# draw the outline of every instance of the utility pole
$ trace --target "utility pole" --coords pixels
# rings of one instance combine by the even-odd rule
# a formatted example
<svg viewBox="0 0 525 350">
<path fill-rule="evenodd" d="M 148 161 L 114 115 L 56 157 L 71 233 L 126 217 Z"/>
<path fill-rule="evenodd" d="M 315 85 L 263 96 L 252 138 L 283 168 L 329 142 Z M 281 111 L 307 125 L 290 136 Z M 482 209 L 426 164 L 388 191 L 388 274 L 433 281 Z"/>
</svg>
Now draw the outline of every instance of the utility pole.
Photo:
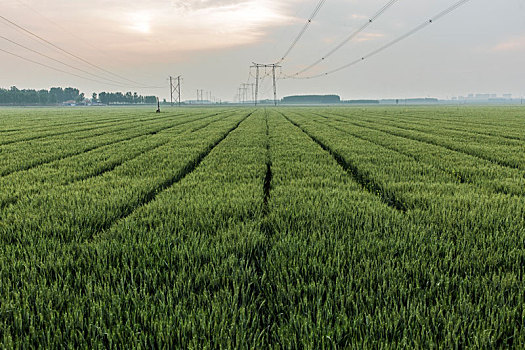
<svg viewBox="0 0 525 350">
<path fill-rule="evenodd" d="M 265 69 L 270 68 L 272 71 L 273 80 L 274 100 L 274 105 L 277 106 L 277 96 L 276 75 L 276 68 L 281 68 L 282 66 L 278 64 L 263 64 L 253 63 L 253 65 L 249 68 L 255 68 L 256 70 L 256 79 L 255 100 L 255 105 L 257 105 L 258 99 L 259 84 L 259 80 L 260 68 L 264 68 Z"/>
<path fill-rule="evenodd" d="M 170 82 L 170 98 L 171 106 L 173 106 L 174 95 L 174 93 L 177 99 L 177 102 L 180 108 L 181 102 L 181 77 L 180 75 L 174 79 L 171 75 L 169 78 Z M 174 82 L 175 81 L 178 83 L 174 84 Z"/>
</svg>

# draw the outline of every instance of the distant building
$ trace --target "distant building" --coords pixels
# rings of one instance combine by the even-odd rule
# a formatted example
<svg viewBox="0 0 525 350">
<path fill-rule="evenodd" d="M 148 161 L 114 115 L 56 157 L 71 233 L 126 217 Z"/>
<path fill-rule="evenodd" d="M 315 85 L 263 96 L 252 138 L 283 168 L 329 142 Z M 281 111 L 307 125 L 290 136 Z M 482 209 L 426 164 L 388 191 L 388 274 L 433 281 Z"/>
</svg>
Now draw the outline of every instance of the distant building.
<svg viewBox="0 0 525 350">
<path fill-rule="evenodd" d="M 475 97 L 477 100 L 489 100 L 487 99 L 491 98 L 491 95 L 490 94 L 476 94 Z"/>
<path fill-rule="evenodd" d="M 69 101 L 64 101 L 62 104 L 62 106 L 75 106 L 77 105 L 75 100 L 67 100 Z"/>
</svg>

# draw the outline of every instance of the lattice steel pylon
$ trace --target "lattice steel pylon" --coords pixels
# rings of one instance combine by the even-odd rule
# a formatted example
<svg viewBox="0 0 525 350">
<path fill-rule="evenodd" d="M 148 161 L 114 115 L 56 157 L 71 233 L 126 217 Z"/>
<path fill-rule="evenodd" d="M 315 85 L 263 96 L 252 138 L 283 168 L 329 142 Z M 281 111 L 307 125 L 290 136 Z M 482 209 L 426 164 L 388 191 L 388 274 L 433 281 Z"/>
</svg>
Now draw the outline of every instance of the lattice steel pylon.
<svg viewBox="0 0 525 350">
<path fill-rule="evenodd" d="M 272 72 L 273 80 L 274 101 L 274 105 L 277 106 L 277 96 L 276 75 L 276 68 L 281 68 L 282 66 L 278 64 L 263 64 L 253 63 L 253 65 L 249 68 L 255 68 L 256 70 L 255 94 L 255 106 L 257 105 L 258 101 L 259 84 L 260 76 L 260 68 L 266 68 L 264 69 L 270 68 Z"/>
<path fill-rule="evenodd" d="M 173 100 L 175 94 L 177 104 L 178 104 L 180 108 L 181 102 L 181 76 L 175 77 L 175 78 L 171 76 L 169 77 L 170 83 L 170 99 L 171 105 L 172 107 L 174 102 Z"/>
</svg>

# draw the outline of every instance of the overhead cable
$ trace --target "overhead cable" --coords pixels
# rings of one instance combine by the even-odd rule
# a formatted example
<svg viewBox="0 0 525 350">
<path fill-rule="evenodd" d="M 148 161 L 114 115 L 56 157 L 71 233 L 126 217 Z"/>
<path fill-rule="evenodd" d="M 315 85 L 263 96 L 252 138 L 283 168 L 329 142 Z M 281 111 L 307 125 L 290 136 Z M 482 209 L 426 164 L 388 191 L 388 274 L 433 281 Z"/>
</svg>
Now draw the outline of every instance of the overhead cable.
<svg viewBox="0 0 525 350">
<path fill-rule="evenodd" d="M 335 69 L 328 71 L 324 73 L 313 75 L 305 77 L 293 76 L 286 76 L 282 79 L 290 78 L 299 79 L 310 79 L 317 78 L 329 75 L 340 71 L 346 69 L 374 56 L 396 44 L 420 31 L 430 25 L 449 14 L 471 0 L 460 0 L 445 10 L 436 15 L 430 19 L 419 25 L 408 32 L 392 41 L 369 53 L 347 64 Z"/>
<path fill-rule="evenodd" d="M 277 64 L 279 64 L 283 62 L 288 56 L 303 36 L 306 32 L 308 28 L 319 12 L 322 7 L 326 1 L 327 0 L 320 0 L 313 12 L 310 16 L 300 32 L 299 33 Z"/>
<path fill-rule="evenodd" d="M 112 85 L 117 86 L 121 86 L 123 85 L 109 84 L 109 83 L 79 75 L 74 73 L 63 70 L 43 63 L 36 61 L 20 55 L 11 52 L 0 48 L 0 52 L 3 52 L 10 55 L 21 59 L 53 70 L 63 73 L 78 77 L 79 78 L 99 83 Z"/>
<path fill-rule="evenodd" d="M 36 14 L 55 26 L 63 32 L 65 32 L 71 36 L 76 39 L 84 45 L 88 46 L 92 49 L 102 54 L 108 55 L 98 47 L 94 45 L 89 43 L 86 39 L 79 36 L 70 30 L 56 22 L 51 19 L 35 9 L 35 7 L 26 3 L 25 1 L 19 0 L 15 0 L 20 4 L 29 9 Z"/>
<path fill-rule="evenodd" d="M 367 20 L 363 25 L 353 32 L 347 37 L 339 44 L 321 58 L 316 61 L 307 67 L 298 72 L 292 75 L 299 75 L 309 70 L 318 65 L 324 61 L 331 56 L 348 43 L 364 31 L 374 22 L 399 0 L 389 0 L 383 7 Z"/>
<path fill-rule="evenodd" d="M 15 45 L 23 48 L 29 51 L 37 54 L 48 59 L 56 62 L 68 67 L 97 78 L 109 81 L 116 84 L 115 86 L 128 86 L 128 84 L 124 84 L 121 82 L 101 76 L 90 72 L 80 68 L 74 66 L 60 60 L 54 58 L 38 51 L 30 48 L 12 40 L 0 35 L 0 39 L 7 41 Z"/>
<path fill-rule="evenodd" d="M 69 51 L 62 48 L 54 44 L 48 40 L 25 28 L 12 21 L 1 15 L 0 14 L 0 19 L 1 19 L 13 26 L 21 30 L 27 34 L 32 36 L 47 44 L 55 49 L 76 59 L 88 65 L 106 73 L 116 77 L 132 83 L 138 85 L 143 88 L 162 88 L 160 87 L 141 86 L 145 84 L 137 82 L 127 78 L 105 69 L 79 56 L 74 54 Z"/>
</svg>

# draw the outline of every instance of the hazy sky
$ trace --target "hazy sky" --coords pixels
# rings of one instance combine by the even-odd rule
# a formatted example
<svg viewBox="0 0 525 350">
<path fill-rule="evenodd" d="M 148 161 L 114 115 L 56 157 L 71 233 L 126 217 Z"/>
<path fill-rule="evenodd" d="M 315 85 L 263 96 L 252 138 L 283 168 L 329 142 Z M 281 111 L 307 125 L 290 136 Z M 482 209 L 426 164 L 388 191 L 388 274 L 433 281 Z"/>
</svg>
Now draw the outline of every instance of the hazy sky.
<svg viewBox="0 0 525 350">
<path fill-rule="evenodd" d="M 145 1 L 17 0 L 1 0 L 0 15 L 37 34 L 72 53 L 119 76 L 112 76 L 36 41 L 0 18 L 0 49 L 95 80 L 103 80 L 85 72 L 122 82 L 124 77 L 141 84 L 124 81 L 124 86 L 113 86 L 111 82 L 101 83 L 50 70 L 0 51 L 0 87 L 41 88 L 74 86 L 89 95 L 94 91 L 136 91 L 143 94 L 154 94 L 166 99 L 169 93 L 167 76 L 183 74 L 183 99 L 196 99 L 196 88 L 212 92 L 214 97 L 232 101 L 240 83 L 246 83 L 249 77 L 251 62 L 271 63 L 279 60 L 292 42 L 317 4 L 318 0 L 149 0 Z M 330 76 L 308 80 L 279 80 L 278 96 L 294 94 L 335 93 L 346 99 L 400 97 L 447 97 L 472 93 L 511 93 L 517 96 L 525 95 L 525 0 L 472 0 L 461 8 L 418 33 L 370 59 Z M 328 0 L 302 39 L 283 64 L 282 73 L 292 74 L 319 59 L 386 4 L 387 0 Z M 311 70 L 312 74 L 325 72 L 355 60 L 394 39 L 453 4 L 457 0 L 400 0 L 364 32 L 320 65 Z M 79 72 L 21 47 L 5 39 L 10 40 L 85 71 Z M 271 97 L 270 78 L 262 82 L 262 99 Z M 164 89 L 143 88 L 139 86 L 158 86 Z"/>
</svg>

